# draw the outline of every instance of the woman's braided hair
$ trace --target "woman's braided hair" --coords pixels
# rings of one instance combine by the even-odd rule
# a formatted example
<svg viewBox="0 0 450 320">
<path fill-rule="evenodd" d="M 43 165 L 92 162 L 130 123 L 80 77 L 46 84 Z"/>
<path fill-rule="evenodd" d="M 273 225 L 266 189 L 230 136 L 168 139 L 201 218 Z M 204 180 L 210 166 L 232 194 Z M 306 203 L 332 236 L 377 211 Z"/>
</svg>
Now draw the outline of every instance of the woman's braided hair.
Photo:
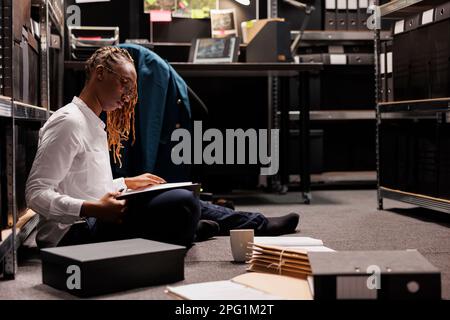
<svg viewBox="0 0 450 320">
<path fill-rule="evenodd" d="M 135 141 L 135 112 L 134 108 L 138 98 L 137 91 L 137 83 L 134 83 L 132 95 L 129 100 L 121 109 L 117 109 L 113 111 L 107 112 L 107 128 L 108 144 L 110 151 L 113 150 L 114 164 L 118 159 L 120 167 L 122 166 L 121 157 L 122 141 L 128 141 L 130 130 L 131 127 L 133 138 L 132 145 Z M 102 65 L 113 70 L 112 65 L 116 63 L 120 63 L 124 60 L 129 62 L 134 65 L 134 61 L 128 52 L 124 49 L 117 47 L 112 47 L 108 46 L 99 49 L 87 60 L 85 68 L 86 76 L 86 81 L 89 81 L 92 73 L 96 68 L 97 66 Z"/>
</svg>

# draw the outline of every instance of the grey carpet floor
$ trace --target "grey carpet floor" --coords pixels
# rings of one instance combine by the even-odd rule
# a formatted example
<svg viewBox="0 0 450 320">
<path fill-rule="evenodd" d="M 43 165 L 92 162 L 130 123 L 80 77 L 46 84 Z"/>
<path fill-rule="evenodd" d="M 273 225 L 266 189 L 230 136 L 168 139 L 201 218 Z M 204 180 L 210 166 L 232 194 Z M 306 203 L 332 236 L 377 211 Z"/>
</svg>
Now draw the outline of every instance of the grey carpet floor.
<svg viewBox="0 0 450 320">
<path fill-rule="evenodd" d="M 338 191 L 314 191 L 311 205 L 299 204 L 299 193 L 292 192 L 284 195 L 255 193 L 251 192 L 226 195 L 234 200 L 239 210 L 248 211 L 259 211 L 271 217 L 290 212 L 299 212 L 301 217 L 296 235 L 322 239 L 325 245 L 336 250 L 392 250 L 417 249 L 433 264 L 441 270 L 442 282 L 442 297 L 450 300 L 450 215 L 442 214 L 393 201 L 385 200 L 385 211 L 376 211 L 376 192 L 372 190 L 340 190 Z M 245 272 L 246 265 L 233 263 L 229 243 L 229 237 L 218 237 L 197 244 L 187 253 L 185 267 L 185 280 L 174 285 L 229 279 Z M 0 299 L 77 299 L 73 296 L 42 284 L 40 260 L 35 258 L 27 258 L 20 261 L 16 280 L 0 281 Z M 172 299 L 164 291 L 166 286 L 155 286 L 96 297 L 96 299 Z"/>
</svg>

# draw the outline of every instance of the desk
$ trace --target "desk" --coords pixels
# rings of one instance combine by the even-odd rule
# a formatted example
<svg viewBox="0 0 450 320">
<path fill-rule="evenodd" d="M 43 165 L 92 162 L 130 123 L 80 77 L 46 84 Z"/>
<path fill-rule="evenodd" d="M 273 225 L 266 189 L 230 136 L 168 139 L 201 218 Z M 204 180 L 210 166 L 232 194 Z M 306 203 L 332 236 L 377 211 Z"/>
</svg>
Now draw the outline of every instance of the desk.
<svg viewBox="0 0 450 320">
<path fill-rule="evenodd" d="M 299 143 L 300 153 L 300 172 L 302 199 L 303 203 L 309 203 L 311 198 L 310 189 L 310 161 L 309 138 L 309 113 L 310 107 L 309 103 L 308 76 L 308 72 L 316 72 L 322 69 L 322 64 L 316 63 L 245 63 L 211 64 L 175 63 L 170 63 L 174 68 L 182 77 L 282 77 L 280 112 L 280 171 L 281 185 L 285 191 L 289 182 L 289 175 L 287 151 L 287 143 L 289 136 L 289 110 L 288 106 L 289 100 L 289 84 L 286 83 L 287 77 L 299 77 L 299 84 L 298 93 L 301 100 L 299 121 L 300 135 Z"/>
<path fill-rule="evenodd" d="M 302 199 L 303 203 L 309 203 L 311 198 L 310 189 L 310 168 L 309 135 L 309 112 L 310 108 L 309 101 L 308 78 L 308 73 L 320 71 L 324 66 L 320 63 L 234 63 L 212 64 L 204 64 L 182 63 L 174 62 L 170 65 L 183 77 L 280 77 L 282 82 L 282 88 L 286 89 L 290 86 L 286 83 L 287 77 L 299 77 L 299 82 L 298 93 L 301 103 L 299 120 L 300 136 L 299 147 L 301 151 L 300 164 L 300 171 Z M 285 97 L 289 95 L 288 90 L 282 90 L 280 109 L 280 142 L 281 146 L 280 173 L 281 182 L 282 186 L 286 186 L 289 182 L 289 177 L 287 157 L 287 143 L 289 135 L 289 120 L 288 99 Z M 82 70 L 84 67 L 84 62 L 74 61 L 65 61 L 65 68 Z"/>
</svg>

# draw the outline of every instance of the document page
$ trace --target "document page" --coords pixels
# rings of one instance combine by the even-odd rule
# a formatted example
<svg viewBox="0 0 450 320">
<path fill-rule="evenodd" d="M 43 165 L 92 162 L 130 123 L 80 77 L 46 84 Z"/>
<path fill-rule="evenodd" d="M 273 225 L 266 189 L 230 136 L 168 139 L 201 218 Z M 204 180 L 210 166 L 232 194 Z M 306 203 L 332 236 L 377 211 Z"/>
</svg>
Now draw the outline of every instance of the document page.
<svg viewBox="0 0 450 320">
<path fill-rule="evenodd" d="M 244 285 L 227 280 L 228 281 L 219 281 L 200 283 L 186 285 L 174 287 L 172 286 L 167 286 L 167 293 L 175 294 L 177 296 L 183 299 L 192 300 L 236 300 L 237 298 L 240 300 L 282 300 L 283 298 L 260 291 Z"/>
<path fill-rule="evenodd" d="M 254 237 L 254 244 L 264 245 L 268 245 L 286 247 L 302 247 L 319 246 L 323 246 L 323 241 L 319 239 L 316 239 L 308 237 Z"/>
<path fill-rule="evenodd" d="M 168 190 L 173 189 L 184 188 L 193 190 L 200 187 L 200 184 L 189 182 L 180 182 L 178 183 L 166 183 L 154 185 L 151 186 L 146 188 L 134 190 L 129 189 L 123 192 L 117 198 L 117 199 L 121 199 L 130 197 L 131 196 L 149 192 Z"/>
</svg>

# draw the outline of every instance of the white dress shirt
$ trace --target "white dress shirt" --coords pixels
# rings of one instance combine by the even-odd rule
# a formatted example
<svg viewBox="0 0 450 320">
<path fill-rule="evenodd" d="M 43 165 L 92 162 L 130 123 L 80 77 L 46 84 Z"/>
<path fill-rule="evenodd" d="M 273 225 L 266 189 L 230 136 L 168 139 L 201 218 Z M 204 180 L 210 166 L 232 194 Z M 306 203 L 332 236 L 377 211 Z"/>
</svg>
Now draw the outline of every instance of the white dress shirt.
<svg viewBox="0 0 450 320">
<path fill-rule="evenodd" d="M 28 207 L 40 215 L 36 240 L 40 247 L 52 247 L 58 244 L 73 223 L 81 219 L 80 212 L 83 202 L 87 200 L 98 200 L 108 192 L 116 191 L 126 186 L 123 178 L 113 180 L 110 162 L 105 124 L 81 99 L 74 97 L 73 101 L 57 111 L 51 116 L 40 130 L 38 149 L 26 186 L 26 199 Z"/>
</svg>

